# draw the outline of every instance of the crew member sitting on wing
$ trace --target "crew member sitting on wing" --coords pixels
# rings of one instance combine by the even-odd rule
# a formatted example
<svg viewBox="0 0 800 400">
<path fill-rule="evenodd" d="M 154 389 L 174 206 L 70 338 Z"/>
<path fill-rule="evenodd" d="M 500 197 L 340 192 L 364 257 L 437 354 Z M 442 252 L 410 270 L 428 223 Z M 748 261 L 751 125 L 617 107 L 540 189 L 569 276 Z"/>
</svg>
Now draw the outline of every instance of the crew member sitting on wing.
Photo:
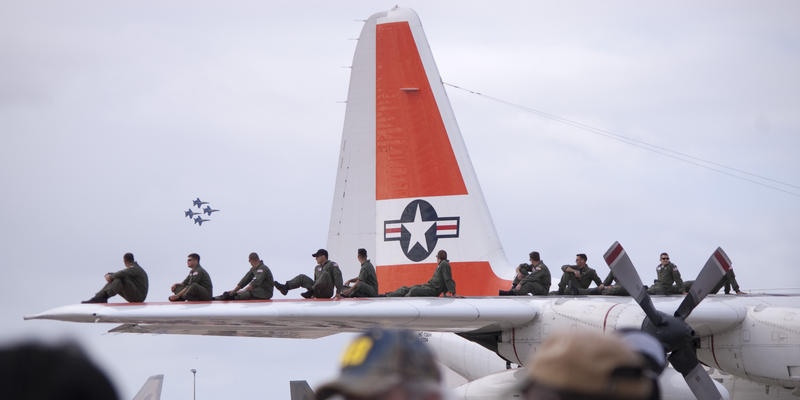
<svg viewBox="0 0 800 400">
<path fill-rule="evenodd" d="M 289 290 L 301 287 L 305 288 L 306 292 L 300 294 L 305 298 L 331 298 L 334 294 L 334 288 L 337 295 L 341 293 L 343 287 L 341 271 L 338 264 L 328 259 L 328 252 L 324 249 L 320 249 L 311 256 L 316 258 L 317 264 L 314 270 L 314 280 L 304 274 L 298 275 L 284 284 L 275 281 L 274 286 L 285 296 Z"/>
<path fill-rule="evenodd" d="M 200 257 L 197 253 L 188 254 L 187 263 L 187 267 L 190 268 L 190 272 L 183 282 L 172 285 L 171 290 L 175 294 L 169 297 L 169 301 L 208 301 L 212 300 L 212 284 L 210 276 L 206 270 L 199 264 Z"/>
<path fill-rule="evenodd" d="M 589 286 L 593 280 L 601 291 L 604 287 L 595 270 L 591 268 L 586 264 L 587 260 L 587 256 L 582 253 L 576 254 L 576 265 L 565 265 L 561 267 L 563 274 L 558 286 L 558 290 L 557 294 L 562 295 L 566 294 L 570 295 L 585 294 L 590 294 Z"/>
<path fill-rule="evenodd" d="M 224 292 L 223 294 L 214 298 L 216 300 L 269 300 L 273 295 L 274 281 L 273 276 L 270 270 L 259 257 L 257 253 L 253 252 L 249 254 L 248 261 L 251 267 L 233 290 Z"/>
<path fill-rule="evenodd" d="M 541 261 L 539 252 L 534 251 L 529 254 L 530 264 L 521 264 L 517 270 L 517 276 L 515 279 L 511 290 L 507 291 L 500 290 L 498 295 L 525 295 L 529 294 L 536 295 L 547 295 L 551 284 L 551 276 L 548 267 Z M 523 275 L 521 271 L 530 271 L 528 275 Z"/>
<path fill-rule="evenodd" d="M 357 252 L 357 258 L 361 266 L 358 277 L 351 279 L 344 283 L 345 287 L 341 294 L 342 297 L 374 297 L 378 295 L 378 282 L 374 266 L 367 258 L 367 251 L 363 248 L 359 248 Z"/>
<path fill-rule="evenodd" d="M 658 278 L 654 281 L 654 285 L 647 290 L 649 294 L 659 295 L 680 294 L 685 294 L 686 290 L 677 266 L 670 262 L 670 256 L 665 252 L 660 254 L 660 263 L 656 269 Z"/>
<path fill-rule="evenodd" d="M 148 291 L 148 277 L 146 273 L 134 259 L 133 253 L 125 253 L 123 257 L 123 261 L 125 268 L 114 273 L 107 273 L 104 277 L 108 283 L 90 299 L 81 303 L 106 303 L 109 297 L 119 294 L 129 302 L 144 302 Z M 739 286 L 735 286 L 737 290 Z"/>
<path fill-rule="evenodd" d="M 455 282 L 452 278 L 451 268 L 447 259 L 447 254 L 445 250 L 440 250 L 437 254 L 438 265 L 432 277 L 427 283 L 415 285 L 410 287 L 406 286 L 401 287 L 394 291 L 384 294 L 388 297 L 427 297 L 425 296 L 437 297 L 441 294 L 447 295 L 449 293 L 455 296 L 456 292 Z"/>
<path fill-rule="evenodd" d="M 746 294 L 740 290 L 737 280 L 736 279 L 735 274 L 732 268 L 730 268 L 723 277 L 720 281 L 709 293 L 717 293 L 724 285 L 724 294 L 730 294 L 731 285 L 735 293 L 739 295 Z"/>
<path fill-rule="evenodd" d="M 597 294 L 613 296 L 628 296 L 629 294 L 625 288 L 617 281 L 616 277 L 613 272 L 614 271 L 609 271 L 608 275 L 603 281 L 603 289 L 596 288 L 594 293 L 590 294 Z"/>
</svg>

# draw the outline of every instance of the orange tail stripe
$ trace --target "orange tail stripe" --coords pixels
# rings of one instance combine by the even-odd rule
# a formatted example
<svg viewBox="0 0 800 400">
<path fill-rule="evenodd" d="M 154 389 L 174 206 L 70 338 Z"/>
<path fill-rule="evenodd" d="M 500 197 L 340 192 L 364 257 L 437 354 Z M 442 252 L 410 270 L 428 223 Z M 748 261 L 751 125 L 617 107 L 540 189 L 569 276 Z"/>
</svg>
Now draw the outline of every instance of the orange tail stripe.
<svg viewBox="0 0 800 400">
<path fill-rule="evenodd" d="M 467 190 L 421 60 L 411 31 L 407 22 L 379 24 L 376 29 L 376 200 L 401 198 L 458 195 L 467 194 Z M 401 90 L 401 88 L 415 88 L 419 90 Z"/>
<path fill-rule="evenodd" d="M 471 296 L 497 296 L 499 290 L 510 290 L 511 281 L 502 279 L 495 275 L 488 262 L 450 262 L 453 278 L 456 283 L 456 291 L 458 295 Z M 379 283 L 379 287 L 382 293 L 392 291 L 403 286 L 410 286 L 428 282 L 436 268 L 437 264 L 433 263 L 377 266 L 376 271 Z"/>
</svg>

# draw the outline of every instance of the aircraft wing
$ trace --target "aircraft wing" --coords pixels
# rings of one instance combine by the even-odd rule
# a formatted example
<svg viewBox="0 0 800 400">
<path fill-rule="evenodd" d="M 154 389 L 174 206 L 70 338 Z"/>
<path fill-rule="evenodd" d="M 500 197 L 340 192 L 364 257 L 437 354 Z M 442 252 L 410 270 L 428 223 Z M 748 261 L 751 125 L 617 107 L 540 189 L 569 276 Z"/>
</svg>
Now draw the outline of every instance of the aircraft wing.
<svg viewBox="0 0 800 400">
<path fill-rule="evenodd" d="M 25 319 L 47 319 L 73 322 L 106 323 L 120 323 L 111 332 L 229 336 L 279 337 L 290 338 L 316 338 L 343 332 L 358 332 L 373 326 L 444 332 L 470 332 L 495 331 L 524 325 L 534 320 L 540 308 L 529 300 L 512 298 L 448 298 L 435 298 L 396 298 L 247 301 L 227 302 L 82 304 L 63 306 L 35 315 L 25 317 Z"/>
</svg>

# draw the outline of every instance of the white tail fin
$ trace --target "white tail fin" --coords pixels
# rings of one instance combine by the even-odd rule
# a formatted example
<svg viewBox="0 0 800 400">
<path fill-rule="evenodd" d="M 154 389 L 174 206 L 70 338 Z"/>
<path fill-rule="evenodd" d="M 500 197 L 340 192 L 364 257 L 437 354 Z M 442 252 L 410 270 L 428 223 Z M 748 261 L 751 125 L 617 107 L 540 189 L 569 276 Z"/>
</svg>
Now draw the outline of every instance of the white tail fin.
<svg viewBox="0 0 800 400">
<path fill-rule="evenodd" d="M 161 397 L 162 386 L 163 384 L 164 375 L 156 375 L 148 378 L 147 380 L 134 397 L 133 400 L 159 400 Z"/>
<path fill-rule="evenodd" d="M 498 278 L 496 272 L 510 275 L 511 271 L 500 243 L 418 16 L 410 9 L 395 8 L 370 16 L 362 30 L 353 60 L 327 248 L 332 256 L 343 261 L 345 275 L 357 275 L 357 267 L 346 260 L 355 258 L 357 248 L 366 247 L 376 268 L 381 292 L 428 281 L 435 268 L 437 250 L 447 250 L 458 292 L 463 295 L 497 295 L 497 289 L 508 289 L 510 282 Z"/>
</svg>

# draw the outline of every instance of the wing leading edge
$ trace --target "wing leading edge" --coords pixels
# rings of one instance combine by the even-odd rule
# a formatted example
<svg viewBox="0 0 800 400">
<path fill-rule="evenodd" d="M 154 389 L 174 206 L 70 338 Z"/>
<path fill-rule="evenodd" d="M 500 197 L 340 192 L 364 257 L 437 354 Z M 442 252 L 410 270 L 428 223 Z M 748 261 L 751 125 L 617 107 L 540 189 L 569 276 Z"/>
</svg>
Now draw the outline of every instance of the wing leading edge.
<svg viewBox="0 0 800 400">
<path fill-rule="evenodd" d="M 539 313 L 538 307 L 525 299 L 500 298 L 375 298 L 370 299 L 322 300 L 287 300 L 232 302 L 83 304 L 58 307 L 24 319 L 47 319 L 73 322 L 110 323 L 122 324 L 109 332 L 265 337 L 316 338 L 342 332 L 358 332 L 373 326 L 456 333 L 501 329 L 521 326 L 531 322 Z"/>
</svg>

